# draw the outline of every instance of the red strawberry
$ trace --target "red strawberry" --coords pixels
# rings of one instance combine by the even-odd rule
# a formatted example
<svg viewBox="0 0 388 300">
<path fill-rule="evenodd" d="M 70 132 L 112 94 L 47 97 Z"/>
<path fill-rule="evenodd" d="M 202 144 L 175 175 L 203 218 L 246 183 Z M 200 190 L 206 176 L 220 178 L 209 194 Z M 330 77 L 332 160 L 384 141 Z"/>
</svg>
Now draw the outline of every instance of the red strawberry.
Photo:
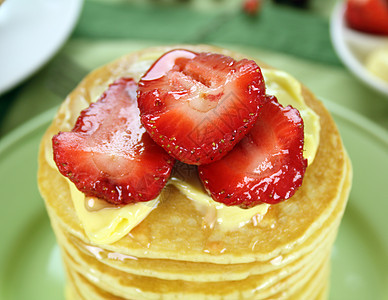
<svg viewBox="0 0 388 300">
<path fill-rule="evenodd" d="M 218 160 L 234 147 L 252 127 L 258 116 L 259 107 L 265 102 L 265 86 L 261 71 L 255 62 L 245 59 L 238 62 L 231 58 L 220 54 L 202 53 L 197 53 L 186 50 L 179 49 L 168 52 L 156 61 L 142 78 L 139 83 L 138 100 L 142 123 L 153 139 L 174 157 L 185 163 L 199 165 Z"/>
<path fill-rule="evenodd" d="M 60 172 L 74 183 L 79 190 L 90 196 L 96 196 L 114 204 L 126 204 L 155 199 L 165 185 L 170 175 L 174 160 L 159 146 L 151 139 L 140 122 L 139 113 L 136 101 L 136 95 L 137 85 L 133 79 L 123 78 L 111 84 L 99 100 L 81 113 L 72 131 L 68 132 L 61 132 L 53 137 L 54 159 Z"/>
<path fill-rule="evenodd" d="M 251 207 L 261 203 L 267 203 L 274 204 L 291 197 L 301 184 L 307 163 L 303 156 L 303 143 L 304 139 L 303 122 L 298 111 L 290 106 L 284 108 L 279 104 L 274 96 L 269 96 L 270 101 L 261 108 L 258 120 L 250 131 L 231 152 L 219 161 L 206 165 L 199 166 L 199 175 L 205 187 L 210 193 L 214 200 L 229 205 L 237 205 L 244 208 Z"/>
<path fill-rule="evenodd" d="M 388 35 L 388 2 L 383 0 L 348 0 L 346 3 L 345 18 L 349 26 L 353 29 L 368 33 L 386 35 Z"/>
<path fill-rule="evenodd" d="M 260 11 L 262 4 L 262 0 L 244 0 L 242 5 L 243 9 L 243 10 L 246 14 L 254 16 L 255 15 Z"/>
</svg>

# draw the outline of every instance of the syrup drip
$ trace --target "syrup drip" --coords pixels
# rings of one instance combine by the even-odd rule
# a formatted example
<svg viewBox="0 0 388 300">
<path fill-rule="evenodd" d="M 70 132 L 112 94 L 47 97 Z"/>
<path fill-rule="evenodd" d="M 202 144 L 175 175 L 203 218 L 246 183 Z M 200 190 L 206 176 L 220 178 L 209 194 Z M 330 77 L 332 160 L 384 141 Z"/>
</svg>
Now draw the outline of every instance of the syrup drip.
<svg viewBox="0 0 388 300">
<path fill-rule="evenodd" d="M 138 260 L 138 258 L 137 257 L 123 254 L 109 251 L 101 248 L 100 247 L 92 246 L 84 244 L 80 241 L 73 238 L 73 242 L 77 247 L 80 250 L 84 253 L 90 256 L 94 257 L 99 260 L 107 260 L 105 259 L 114 260 L 118 260 L 123 262 L 126 260 Z"/>
</svg>

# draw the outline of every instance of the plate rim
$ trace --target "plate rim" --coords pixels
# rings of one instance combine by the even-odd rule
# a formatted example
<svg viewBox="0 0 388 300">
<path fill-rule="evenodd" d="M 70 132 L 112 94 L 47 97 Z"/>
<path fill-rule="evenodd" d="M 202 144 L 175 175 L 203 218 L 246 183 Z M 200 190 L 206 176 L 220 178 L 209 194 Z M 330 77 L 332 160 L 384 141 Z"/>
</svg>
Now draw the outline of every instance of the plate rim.
<svg viewBox="0 0 388 300">
<path fill-rule="evenodd" d="M 5 152 L 25 136 L 39 129 L 43 126 L 49 123 L 53 118 L 58 110 L 59 106 L 54 107 L 49 109 L 35 116 L 34 117 L 13 129 L 0 138 L 0 161 L 1 163 L 2 156 Z"/>
<path fill-rule="evenodd" d="M 323 99 L 324 104 L 329 111 L 333 115 L 341 118 L 367 132 L 371 133 L 374 137 L 376 139 L 388 149 L 388 132 L 385 128 L 378 124 L 372 121 L 366 117 L 352 110 L 334 102 L 330 100 Z M 357 119 L 357 122 L 353 121 Z"/>
</svg>

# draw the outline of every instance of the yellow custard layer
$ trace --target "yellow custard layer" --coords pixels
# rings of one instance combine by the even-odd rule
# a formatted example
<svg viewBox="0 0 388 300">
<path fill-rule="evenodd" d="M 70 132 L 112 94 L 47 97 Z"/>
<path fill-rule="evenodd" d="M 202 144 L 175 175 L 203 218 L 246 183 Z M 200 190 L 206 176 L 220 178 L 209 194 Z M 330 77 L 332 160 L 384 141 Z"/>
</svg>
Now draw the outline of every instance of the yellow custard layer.
<svg viewBox="0 0 388 300">
<path fill-rule="evenodd" d="M 365 66 L 369 72 L 373 74 L 386 82 L 388 82 L 388 47 L 386 44 L 385 46 L 377 48 L 374 50 L 366 57 L 365 62 Z"/>
<path fill-rule="evenodd" d="M 68 181 L 71 191 L 72 200 L 78 216 L 85 231 L 92 242 L 98 244 L 110 244 L 120 239 L 126 235 L 136 226 L 145 219 L 152 210 L 156 209 L 160 201 L 159 197 L 151 201 L 118 207 L 108 204 L 103 200 L 92 197 L 87 197 L 76 188 L 74 184 Z M 229 207 L 214 201 L 205 191 L 196 177 L 186 181 L 174 176 L 166 183 L 174 186 L 189 199 L 193 202 L 198 211 L 203 214 L 204 225 L 212 229 L 215 225 L 224 230 L 233 230 L 243 226 L 250 221 L 255 222 L 259 221 L 267 212 L 269 205 L 264 204 L 248 209 L 242 209 L 238 207 Z M 270 69 L 262 69 L 266 84 L 266 90 L 267 94 L 275 95 L 283 106 L 291 105 L 299 110 L 304 121 L 304 132 L 305 136 L 304 149 L 304 155 L 310 165 L 314 159 L 319 143 L 319 136 L 320 128 L 318 115 L 307 107 L 302 96 L 302 86 L 295 78 L 284 72 Z M 146 70 L 151 65 L 155 58 L 140 61 L 136 66 Z M 47 151 L 47 158 L 52 166 L 56 167 L 52 160 L 51 151 Z"/>
</svg>

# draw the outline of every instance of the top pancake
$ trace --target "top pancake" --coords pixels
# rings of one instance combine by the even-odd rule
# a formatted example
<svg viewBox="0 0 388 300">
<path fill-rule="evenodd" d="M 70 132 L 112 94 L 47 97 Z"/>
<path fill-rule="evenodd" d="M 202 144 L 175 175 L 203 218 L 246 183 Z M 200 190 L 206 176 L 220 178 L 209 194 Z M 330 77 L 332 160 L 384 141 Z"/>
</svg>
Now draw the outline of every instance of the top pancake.
<svg viewBox="0 0 388 300">
<path fill-rule="evenodd" d="M 225 232 L 216 227 L 211 230 L 205 230 L 202 226 L 203 216 L 186 197 L 173 187 L 169 186 L 162 193 L 163 200 L 156 209 L 127 236 L 110 245 L 95 245 L 108 250 L 138 257 L 219 263 L 223 264 L 252 262 L 258 260 L 268 260 L 280 254 L 289 252 L 304 241 L 323 225 L 334 211 L 340 219 L 344 208 L 343 194 L 347 197 L 350 186 L 345 182 L 348 175 L 347 156 L 335 124 L 329 113 L 310 91 L 303 87 L 303 93 L 306 104 L 319 115 L 321 128 L 319 149 L 313 162 L 307 169 L 302 187 L 288 200 L 270 207 L 269 211 L 256 226 L 251 222 L 235 231 Z M 132 77 L 137 81 L 152 62 L 163 53 L 174 48 L 184 48 L 199 52 L 213 52 L 225 54 L 238 60 L 246 57 L 241 54 L 223 49 L 203 45 L 195 46 L 181 45 L 175 46 L 151 48 L 129 54 L 90 73 L 66 99 L 44 136 L 40 147 L 38 180 L 41 193 L 45 199 L 49 214 L 72 234 L 89 244 L 93 244 L 88 239 L 77 216 L 73 206 L 68 185 L 64 177 L 47 161 L 46 149 L 51 149 L 51 137 L 59 131 L 68 131 L 72 129 L 80 111 L 96 100 L 111 82 L 123 76 Z M 266 67 L 262 62 L 256 61 L 259 66 Z"/>
</svg>

